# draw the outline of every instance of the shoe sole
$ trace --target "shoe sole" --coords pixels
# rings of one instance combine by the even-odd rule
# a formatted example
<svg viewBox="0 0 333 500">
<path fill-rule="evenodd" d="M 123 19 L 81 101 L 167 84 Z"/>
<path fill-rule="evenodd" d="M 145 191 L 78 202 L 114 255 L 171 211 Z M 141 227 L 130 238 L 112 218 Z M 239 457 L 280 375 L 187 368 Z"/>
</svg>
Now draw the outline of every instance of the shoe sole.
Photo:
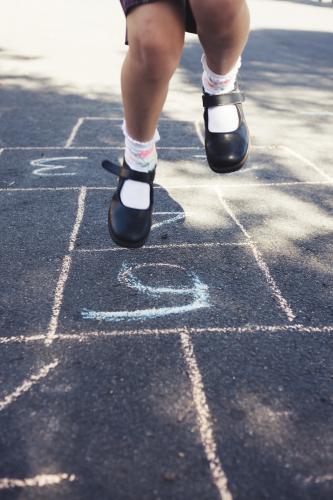
<svg viewBox="0 0 333 500">
<path fill-rule="evenodd" d="M 249 155 L 249 152 L 248 152 L 242 161 L 230 167 L 223 170 L 219 170 L 215 168 L 214 167 L 212 163 L 211 164 L 207 158 L 207 160 L 209 167 L 216 173 L 222 174 L 227 173 L 231 173 L 239 170 L 243 167 L 247 160 Z"/>
<path fill-rule="evenodd" d="M 209 161 L 208 157 L 207 156 L 207 161 L 210 168 L 216 173 L 222 174 L 227 173 L 231 173 L 239 170 L 243 167 L 247 160 L 249 156 L 251 147 L 251 143 L 249 143 L 249 148 L 248 146 L 247 152 L 244 158 L 239 163 L 232 166 L 223 170 L 219 170 L 214 168 L 213 164 Z"/>
<path fill-rule="evenodd" d="M 143 239 L 140 240 L 136 242 L 130 242 L 122 240 L 117 237 L 113 231 L 110 218 L 108 215 L 108 227 L 110 236 L 113 241 L 119 246 L 124 248 L 133 249 L 142 247 L 146 242 L 149 236 L 149 234 Z"/>
</svg>

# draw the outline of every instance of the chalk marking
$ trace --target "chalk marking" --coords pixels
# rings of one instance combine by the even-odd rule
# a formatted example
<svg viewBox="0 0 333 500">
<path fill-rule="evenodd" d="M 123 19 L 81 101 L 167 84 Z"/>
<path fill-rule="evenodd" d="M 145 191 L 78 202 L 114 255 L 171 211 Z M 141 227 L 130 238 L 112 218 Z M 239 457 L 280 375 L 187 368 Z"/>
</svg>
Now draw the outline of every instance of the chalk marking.
<svg viewBox="0 0 333 500">
<path fill-rule="evenodd" d="M 81 223 L 83 218 L 85 207 L 85 203 L 87 191 L 85 187 L 81 188 L 78 200 L 78 205 L 76 218 L 72 231 L 69 242 L 69 246 L 68 249 L 70 253 L 74 250 L 75 244 Z"/>
<path fill-rule="evenodd" d="M 91 151 L 100 150 L 108 150 L 123 151 L 125 146 L 89 146 L 79 145 L 77 146 L 70 146 L 66 147 L 62 146 L 10 146 L 3 148 L 3 151 L 14 151 L 51 150 L 63 150 L 93 150 Z M 196 150 L 203 151 L 205 147 L 201 146 L 157 146 L 157 150 L 180 150 L 178 151 Z M 279 145 L 252 145 L 250 149 L 259 150 L 275 150 L 283 147 Z"/>
<path fill-rule="evenodd" d="M 205 141 L 201 127 L 201 119 L 196 119 L 194 122 L 194 124 L 195 130 L 199 139 L 203 146 L 205 145 Z"/>
<path fill-rule="evenodd" d="M 45 366 L 37 373 L 33 375 L 28 379 L 26 380 L 19 386 L 10 394 L 6 395 L 4 399 L 0 401 L 0 412 L 2 411 L 15 401 L 21 396 L 27 392 L 37 383 L 42 379 L 48 376 L 49 372 L 57 367 L 60 362 L 56 359 L 55 361 Z"/>
<path fill-rule="evenodd" d="M 182 348 L 187 367 L 192 389 L 192 394 L 196 409 L 197 422 L 203 446 L 210 468 L 212 479 L 219 493 L 221 500 L 232 500 L 232 496 L 228 486 L 228 482 L 217 452 L 217 446 L 214 437 L 212 419 L 204 389 L 204 385 L 194 352 L 193 345 L 188 332 L 183 330 L 180 334 Z"/>
<path fill-rule="evenodd" d="M 41 474 L 31 478 L 20 479 L 4 478 L 0 479 L 0 490 L 12 489 L 15 488 L 38 487 L 43 487 L 57 485 L 61 482 L 66 480 L 70 482 L 74 481 L 76 478 L 74 474 L 58 473 L 60 474 Z"/>
<path fill-rule="evenodd" d="M 228 243 L 218 242 L 189 243 L 178 243 L 170 244 L 152 245 L 148 246 L 146 245 L 138 250 L 142 253 L 144 250 L 163 249 L 169 249 L 192 248 L 208 248 L 221 247 L 244 246 L 250 246 L 250 244 L 247 240 L 246 242 L 232 242 Z M 107 248 L 80 248 L 76 249 L 76 252 L 83 253 L 106 252 L 121 252 L 132 251 L 128 249 L 121 247 L 111 247 Z"/>
<path fill-rule="evenodd" d="M 262 165 L 254 165 L 250 166 L 246 166 L 239 170 L 233 173 L 239 175 L 250 171 L 254 171 L 263 170 L 264 166 Z"/>
<path fill-rule="evenodd" d="M 81 118 L 85 121 L 85 120 L 90 121 L 88 120 L 95 121 L 107 121 L 122 122 L 123 120 L 123 118 L 122 117 L 116 118 L 107 117 L 95 116 L 85 116 Z M 173 120 L 166 118 L 161 117 L 160 116 L 159 121 L 168 121 L 173 122 Z M 188 123 L 191 123 L 191 121 L 188 121 Z"/>
<path fill-rule="evenodd" d="M 53 341 L 56 333 L 60 311 L 62 303 L 64 290 L 66 282 L 67 281 L 71 265 L 72 259 L 71 255 L 65 255 L 63 259 L 61 270 L 55 293 L 54 302 L 52 309 L 52 313 L 48 328 L 47 337 L 45 344 L 50 345 Z M 81 222 L 83 217 L 87 189 L 83 187 L 80 191 L 78 199 L 78 206 L 76 218 L 69 241 L 68 251 L 70 252 L 74 249 L 75 243 Z"/>
<path fill-rule="evenodd" d="M 155 212 L 155 215 L 172 215 L 172 217 L 170 217 L 160 222 L 152 224 L 151 230 L 157 229 L 165 225 L 168 225 L 178 221 L 186 219 L 185 218 L 185 213 L 183 212 Z"/>
<path fill-rule="evenodd" d="M 69 147 L 61 146 L 14 146 L 10 147 L 3 148 L 4 150 L 13 151 L 22 151 L 43 150 L 58 151 L 60 150 L 65 151 L 72 150 L 95 151 L 102 150 L 113 151 L 111 150 L 120 151 L 124 151 L 124 146 L 67 146 Z M 203 148 L 200 146 L 158 146 L 156 150 L 172 150 L 178 151 L 198 150 L 202 151 Z"/>
<path fill-rule="evenodd" d="M 242 327 L 216 327 L 194 328 L 188 327 L 187 331 L 192 335 L 209 334 L 215 335 L 234 334 L 240 334 L 249 335 L 257 333 L 268 334 L 293 332 L 308 334 L 333 334 L 333 325 L 315 327 L 311 326 L 305 326 L 301 324 L 285 325 L 249 325 Z M 183 328 L 165 329 L 143 329 L 137 330 L 122 330 L 100 331 L 89 331 L 76 334 L 57 333 L 54 337 L 54 341 L 72 341 L 83 342 L 92 340 L 124 336 L 145 336 L 178 335 Z M 43 334 L 36 335 L 4 337 L 0 337 L 0 344 L 27 344 L 37 342 L 45 342 L 47 335 Z"/>
<path fill-rule="evenodd" d="M 4 150 L 4 148 L 0 148 L 0 156 L 1 156 Z"/>
<path fill-rule="evenodd" d="M 137 265 L 130 267 L 124 262 L 118 275 L 118 281 L 122 284 L 130 288 L 155 297 L 161 295 L 166 294 L 188 296 L 193 297 L 193 302 L 187 305 L 144 309 L 129 311 L 97 311 L 86 309 L 82 310 L 81 315 L 83 319 L 92 320 L 99 320 L 119 322 L 122 321 L 131 321 L 141 319 L 151 319 L 170 315 L 181 314 L 204 308 L 210 307 L 208 291 L 207 285 L 203 284 L 195 273 L 187 271 L 187 273 L 192 279 L 193 286 L 183 288 L 161 287 L 154 287 L 145 285 L 133 275 L 132 271 L 144 268 L 162 268 L 187 270 L 183 266 L 161 263 L 146 263 Z"/>
<path fill-rule="evenodd" d="M 45 158 L 33 160 L 29 164 L 33 166 L 37 166 L 42 167 L 35 169 L 32 173 L 37 176 L 53 177 L 54 176 L 73 176 L 78 174 L 75 172 L 53 172 L 59 169 L 64 169 L 68 167 L 67 165 L 48 165 L 49 162 L 67 160 L 87 160 L 87 157 L 82 157 L 74 156 L 72 157 L 63 157 Z"/>
<path fill-rule="evenodd" d="M 289 147 L 285 146 L 281 146 L 281 148 L 287 152 L 289 154 L 293 156 L 297 159 L 301 161 L 306 165 L 312 168 L 324 178 L 329 181 L 332 181 L 333 179 L 325 172 L 315 164 L 294 150 Z"/>
<path fill-rule="evenodd" d="M 0 192 L 25 192 L 25 191 L 29 192 L 50 191 L 77 191 L 81 189 L 81 187 L 70 187 L 66 186 L 67 187 L 44 187 L 24 188 L 0 188 Z"/>
<path fill-rule="evenodd" d="M 249 188 L 253 187 L 258 188 L 286 186 L 301 186 L 305 185 L 314 186 L 326 186 L 333 184 L 333 179 L 328 181 L 304 181 L 282 182 L 265 183 L 259 182 L 246 182 L 236 183 L 216 182 L 208 184 L 204 184 L 200 183 L 196 184 L 190 184 L 186 183 L 182 184 L 172 184 L 167 182 L 163 182 L 163 186 L 154 185 L 154 189 L 179 189 L 183 190 L 196 189 L 214 189 L 217 185 L 226 188 Z M 64 187 L 44 187 L 22 188 L 0 188 L 0 192 L 16 192 L 61 191 L 78 191 L 84 188 L 88 191 L 114 191 L 117 187 L 103 186 L 74 186 L 72 187 L 66 186 Z"/>
<path fill-rule="evenodd" d="M 333 474 L 325 474 L 327 475 L 317 476 L 310 476 L 304 479 L 303 483 L 306 484 L 319 484 L 330 481 L 333 481 Z"/>
<path fill-rule="evenodd" d="M 215 189 L 215 190 L 220 201 L 225 210 L 236 224 L 250 243 L 250 246 L 256 261 L 259 268 L 263 274 L 271 290 L 272 295 L 275 299 L 280 308 L 286 315 L 289 321 L 292 322 L 296 317 L 290 306 L 287 301 L 283 296 L 282 293 L 272 275 L 271 274 L 268 266 L 264 260 L 263 256 L 254 243 L 251 237 L 245 228 L 241 223 L 235 214 L 222 196 L 218 188 Z"/>
<path fill-rule="evenodd" d="M 83 123 L 84 121 L 84 117 L 82 117 L 78 119 L 71 132 L 70 135 L 65 144 L 65 147 L 66 149 L 70 147 L 75 139 L 79 129 Z"/>
<path fill-rule="evenodd" d="M 327 112 L 329 111 L 324 112 L 312 111 L 303 111 L 296 113 L 298 114 L 308 116 L 333 116 L 333 112 Z"/>
</svg>

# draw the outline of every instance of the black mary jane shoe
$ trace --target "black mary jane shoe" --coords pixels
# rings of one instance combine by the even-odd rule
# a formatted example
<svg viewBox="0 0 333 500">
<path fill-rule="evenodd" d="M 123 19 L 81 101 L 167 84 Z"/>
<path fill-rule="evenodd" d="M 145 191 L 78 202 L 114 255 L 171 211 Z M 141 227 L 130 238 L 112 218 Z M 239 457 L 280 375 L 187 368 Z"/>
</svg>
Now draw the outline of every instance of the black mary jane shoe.
<svg viewBox="0 0 333 500">
<path fill-rule="evenodd" d="M 108 216 L 108 223 L 110 235 L 113 241 L 121 247 L 132 248 L 137 248 L 143 246 L 149 235 L 152 222 L 153 196 L 153 184 L 156 167 L 153 171 L 146 173 L 133 170 L 129 167 L 125 161 L 121 167 L 112 163 L 108 160 L 103 160 L 102 165 L 106 170 L 119 177 L 119 181 L 117 190 L 112 198 Z M 150 185 L 150 204 L 148 209 L 136 209 L 125 206 L 121 201 L 120 194 L 124 182 L 129 179 L 146 183 Z"/>
<path fill-rule="evenodd" d="M 212 170 L 218 173 L 227 173 L 239 170 L 244 164 L 248 156 L 250 139 L 249 134 L 242 107 L 242 103 L 245 99 L 239 91 L 237 84 L 235 90 L 227 94 L 213 95 L 209 95 L 204 90 L 203 97 L 205 132 L 205 145 L 207 160 L 209 165 Z M 208 124 L 208 108 L 232 104 L 237 108 L 239 119 L 239 127 L 234 131 L 226 133 L 214 133 L 209 131 Z"/>
</svg>

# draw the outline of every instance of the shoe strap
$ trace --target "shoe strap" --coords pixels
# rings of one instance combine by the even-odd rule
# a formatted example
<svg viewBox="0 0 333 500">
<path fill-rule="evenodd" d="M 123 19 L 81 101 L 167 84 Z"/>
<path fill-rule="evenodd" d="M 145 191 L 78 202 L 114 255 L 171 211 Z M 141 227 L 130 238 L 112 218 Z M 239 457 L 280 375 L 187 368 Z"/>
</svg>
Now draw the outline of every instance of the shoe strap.
<svg viewBox="0 0 333 500">
<path fill-rule="evenodd" d="M 112 174 L 117 175 L 120 179 L 127 180 L 129 179 L 145 183 L 152 184 L 154 180 L 155 176 L 156 166 L 153 171 L 147 172 L 141 172 L 131 169 L 125 161 L 122 166 L 113 163 L 108 160 L 104 160 L 102 163 L 102 167 Z"/>
<path fill-rule="evenodd" d="M 212 107 L 228 105 L 233 104 L 240 104 L 245 101 L 243 94 L 237 91 L 236 91 L 225 94 L 211 95 L 205 93 L 202 95 L 203 105 L 204 108 L 208 108 Z"/>
</svg>

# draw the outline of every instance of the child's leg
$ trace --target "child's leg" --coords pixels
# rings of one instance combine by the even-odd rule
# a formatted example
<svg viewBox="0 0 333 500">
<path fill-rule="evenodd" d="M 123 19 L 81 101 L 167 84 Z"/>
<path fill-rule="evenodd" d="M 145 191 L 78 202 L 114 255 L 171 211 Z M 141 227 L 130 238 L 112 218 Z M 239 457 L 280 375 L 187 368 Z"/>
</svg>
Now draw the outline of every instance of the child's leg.
<svg viewBox="0 0 333 500">
<path fill-rule="evenodd" d="M 141 142 L 149 141 L 153 138 L 159 117 L 167 95 L 169 81 L 179 63 L 183 48 L 184 40 L 184 26 L 183 11 L 173 2 L 159 1 L 157 2 L 136 7 L 127 15 L 127 21 L 129 48 L 122 70 L 121 80 L 123 101 L 126 125 L 128 134 L 134 139 Z"/>
<path fill-rule="evenodd" d="M 197 25 L 198 35 L 206 55 L 208 67 L 217 74 L 224 75 L 231 71 L 237 62 L 244 48 L 248 38 L 250 21 L 249 11 L 245 0 L 190 0 L 190 2 Z"/>
<path fill-rule="evenodd" d="M 155 3 L 140 4 L 130 10 L 127 16 L 127 28 L 129 48 L 122 70 L 121 81 L 125 120 L 124 126 L 125 142 L 124 164 L 120 172 L 118 188 L 113 196 L 109 212 L 109 228 L 111 237 L 117 244 L 131 248 L 143 245 L 150 233 L 153 205 L 153 182 L 157 159 L 155 143 L 158 138 L 157 123 L 167 95 L 169 81 L 178 65 L 183 48 L 185 27 L 184 20 L 184 12 L 178 2 L 160 0 Z"/>
<path fill-rule="evenodd" d="M 241 104 L 243 98 L 239 92 L 236 83 L 238 70 L 241 64 L 241 54 L 246 43 L 249 31 L 249 12 L 245 0 L 189 0 L 197 26 L 197 30 L 204 52 L 202 59 L 203 69 L 202 79 L 204 94 L 205 147 L 208 163 L 214 172 L 225 173 L 235 171 L 243 166 L 248 155 L 249 147 L 249 134 Z"/>
</svg>

